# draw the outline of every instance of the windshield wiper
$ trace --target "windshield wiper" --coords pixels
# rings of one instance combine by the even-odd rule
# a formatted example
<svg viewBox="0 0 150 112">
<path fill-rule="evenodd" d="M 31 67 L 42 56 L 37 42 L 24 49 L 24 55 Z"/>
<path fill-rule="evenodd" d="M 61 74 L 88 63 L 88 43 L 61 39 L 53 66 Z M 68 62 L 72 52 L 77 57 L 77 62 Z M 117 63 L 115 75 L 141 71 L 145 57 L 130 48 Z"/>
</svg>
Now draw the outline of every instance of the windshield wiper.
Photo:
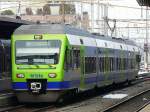
<svg viewBox="0 0 150 112">
<path fill-rule="evenodd" d="M 27 55 L 27 56 L 18 56 L 16 57 L 16 60 L 23 60 L 23 59 L 27 59 L 28 60 L 28 62 L 25 62 L 26 64 L 29 64 L 29 65 L 36 64 L 37 63 L 38 64 L 38 63 L 41 64 L 41 63 L 43 64 L 46 65 L 46 62 L 34 62 L 34 59 L 54 59 L 54 64 L 57 64 L 58 61 L 58 55 L 53 54 L 53 55 Z M 56 68 L 50 65 L 49 65 L 50 68 Z M 21 62 L 19 62 L 20 64 Z M 24 63 L 24 62 L 23 62 Z"/>
<path fill-rule="evenodd" d="M 31 58 L 38 59 L 50 59 L 55 58 L 55 54 L 53 55 L 32 55 L 22 56 L 18 56 L 15 58 L 19 60 L 22 59 L 27 59 Z"/>
<path fill-rule="evenodd" d="M 53 66 L 49 64 L 48 64 L 49 68 L 55 69 L 57 68 Z"/>
<path fill-rule="evenodd" d="M 29 56 L 17 56 L 16 58 L 17 60 L 26 59 L 32 58 L 32 55 L 27 55 Z"/>
</svg>

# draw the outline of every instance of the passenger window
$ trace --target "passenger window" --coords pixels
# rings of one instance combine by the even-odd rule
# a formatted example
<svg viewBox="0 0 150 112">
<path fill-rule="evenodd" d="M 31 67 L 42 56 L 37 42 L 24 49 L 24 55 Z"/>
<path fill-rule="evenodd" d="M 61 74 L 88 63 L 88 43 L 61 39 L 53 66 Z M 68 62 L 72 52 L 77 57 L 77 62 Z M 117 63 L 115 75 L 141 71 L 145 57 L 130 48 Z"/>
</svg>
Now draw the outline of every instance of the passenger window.
<svg viewBox="0 0 150 112">
<path fill-rule="evenodd" d="M 80 50 L 76 49 L 74 49 L 73 52 L 73 56 L 74 68 L 77 69 L 75 68 L 80 68 Z"/>
<path fill-rule="evenodd" d="M 71 61 L 70 57 L 71 59 L 70 55 L 71 57 L 70 52 L 70 51 L 67 47 L 65 53 L 65 60 L 64 65 L 65 63 L 64 68 L 67 72 L 69 68 L 72 68 L 70 67 Z"/>
<path fill-rule="evenodd" d="M 96 57 L 85 57 L 85 72 L 86 74 L 91 73 L 96 73 Z"/>
<path fill-rule="evenodd" d="M 136 55 L 136 62 L 139 62 L 137 63 L 141 62 L 141 56 L 140 55 Z"/>
<path fill-rule="evenodd" d="M 83 44 L 83 40 L 81 39 L 80 38 L 80 43 Z"/>
<path fill-rule="evenodd" d="M 68 50 L 70 49 L 66 49 L 65 56 L 66 54 L 65 59 L 65 69 L 73 69 L 71 70 L 75 69 L 80 68 L 80 49 L 78 48 L 71 48 L 73 49 Z"/>
</svg>

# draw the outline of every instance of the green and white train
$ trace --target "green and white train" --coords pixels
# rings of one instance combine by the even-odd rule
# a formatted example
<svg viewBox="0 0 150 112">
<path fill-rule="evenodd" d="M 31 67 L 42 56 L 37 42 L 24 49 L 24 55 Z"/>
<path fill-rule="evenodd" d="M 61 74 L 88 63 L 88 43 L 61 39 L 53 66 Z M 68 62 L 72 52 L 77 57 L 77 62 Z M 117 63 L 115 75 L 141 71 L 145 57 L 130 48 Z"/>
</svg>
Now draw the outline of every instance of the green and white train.
<svg viewBox="0 0 150 112">
<path fill-rule="evenodd" d="M 135 80 L 139 70 L 140 54 L 140 49 L 134 42 L 117 38 L 110 37 L 98 36 L 92 34 L 86 31 L 71 27 L 70 25 L 56 24 L 36 24 L 34 25 L 24 25 L 20 27 L 16 30 L 12 36 L 11 40 L 12 56 L 12 79 L 13 89 L 15 92 L 19 101 L 22 102 L 53 102 L 59 99 L 62 94 L 69 91 L 85 91 L 96 87 L 100 87 L 108 85 L 115 83 L 118 83 Z"/>
</svg>

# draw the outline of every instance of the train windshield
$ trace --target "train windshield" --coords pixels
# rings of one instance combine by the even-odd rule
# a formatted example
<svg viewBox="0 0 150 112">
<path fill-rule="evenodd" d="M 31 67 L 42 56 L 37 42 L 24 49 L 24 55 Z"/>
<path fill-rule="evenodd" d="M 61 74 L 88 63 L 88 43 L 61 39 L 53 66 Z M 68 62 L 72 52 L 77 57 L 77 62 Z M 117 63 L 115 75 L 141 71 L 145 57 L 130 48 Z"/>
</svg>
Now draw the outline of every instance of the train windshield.
<svg viewBox="0 0 150 112">
<path fill-rule="evenodd" d="M 60 49 L 61 45 L 61 41 L 59 40 L 27 40 L 29 41 L 22 40 L 24 41 L 21 40 L 17 41 L 16 42 L 16 64 L 28 64 L 32 65 L 39 64 L 43 65 L 48 64 L 58 64 L 59 60 Z"/>
</svg>

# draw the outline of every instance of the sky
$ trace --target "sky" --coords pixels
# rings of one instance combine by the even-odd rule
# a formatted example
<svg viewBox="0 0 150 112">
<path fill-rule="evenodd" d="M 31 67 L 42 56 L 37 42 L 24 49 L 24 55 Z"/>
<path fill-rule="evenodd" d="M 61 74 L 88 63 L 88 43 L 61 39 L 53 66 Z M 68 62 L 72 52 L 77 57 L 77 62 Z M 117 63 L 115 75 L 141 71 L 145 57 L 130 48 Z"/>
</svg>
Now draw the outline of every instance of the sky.
<svg viewBox="0 0 150 112">
<path fill-rule="evenodd" d="M 100 0 L 100 3 L 103 3 L 108 4 L 108 17 L 113 18 L 119 19 L 120 18 L 141 18 L 141 12 L 140 8 L 141 8 L 138 4 L 136 0 Z M 27 6 L 33 8 L 34 11 L 37 7 L 43 6 L 47 0 L 20 0 L 21 2 L 21 13 L 25 13 L 25 6 Z M 15 12 L 17 12 L 18 8 L 18 2 L 12 2 L 15 1 L 20 1 L 18 0 L 0 0 L 0 9 L 1 11 L 6 9 L 8 8 L 14 11 Z M 87 4 L 84 4 L 83 7 L 83 11 L 88 11 L 90 16 L 91 14 L 91 5 Z M 94 5 L 94 13 L 95 11 L 94 16 L 96 18 L 98 18 L 97 15 L 98 12 L 97 11 L 98 8 L 97 5 Z M 78 2 L 77 8 L 77 13 L 80 13 L 80 10 L 78 10 L 81 7 L 79 3 Z M 124 7 L 118 7 L 121 6 L 125 6 L 139 8 L 139 9 L 128 8 Z M 32 4 L 31 1 L 34 1 Z M 8 2 L 5 1 L 10 1 Z M 77 0 L 73 0 L 75 1 Z M 144 18 L 144 15 L 143 16 Z"/>
</svg>

